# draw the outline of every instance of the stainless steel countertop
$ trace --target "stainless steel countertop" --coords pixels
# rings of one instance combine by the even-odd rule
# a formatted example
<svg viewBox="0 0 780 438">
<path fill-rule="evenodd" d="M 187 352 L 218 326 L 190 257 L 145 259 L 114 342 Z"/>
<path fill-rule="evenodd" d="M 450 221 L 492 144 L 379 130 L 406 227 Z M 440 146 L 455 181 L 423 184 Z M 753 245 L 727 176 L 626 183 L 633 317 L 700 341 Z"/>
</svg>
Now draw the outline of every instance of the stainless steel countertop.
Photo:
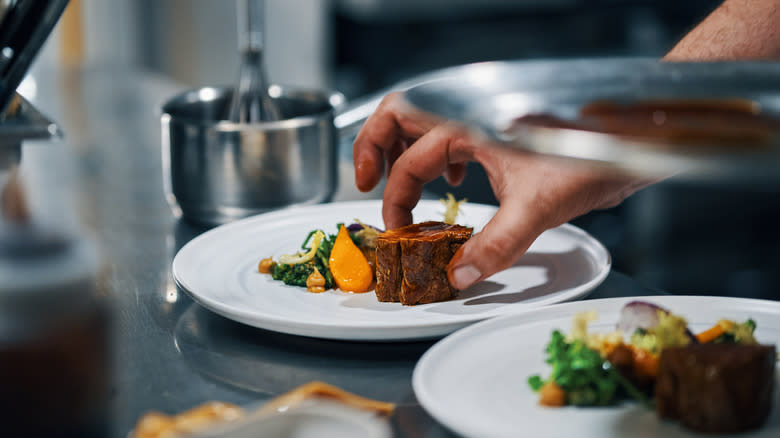
<svg viewBox="0 0 780 438">
<path fill-rule="evenodd" d="M 21 162 L 23 174 L 31 175 L 36 192 L 50 193 L 52 203 L 70 208 L 84 232 L 95 242 L 101 261 L 98 290 L 112 308 L 114 368 L 112 390 L 112 436 L 124 437 L 142 414 L 152 409 L 172 414 L 213 399 L 245 405 L 259 403 L 311 380 L 321 380 L 364 396 L 399 403 L 399 409 L 391 419 L 397 437 L 454 437 L 417 405 L 410 382 L 415 363 L 432 342 L 378 344 L 319 340 L 279 334 L 249 327 L 221 317 L 202 308 L 175 286 L 170 272 L 172 258 L 181 246 L 205 229 L 177 220 L 165 200 L 162 183 L 159 111 L 160 103 L 186 87 L 148 73 L 117 68 L 96 68 L 83 71 L 33 71 L 37 94 L 30 99 L 40 110 L 58 122 L 66 136 L 62 142 L 25 142 Z M 626 276 L 613 271 L 589 298 L 654 294 Z M 344 145 L 340 186 L 335 200 L 380 197 L 381 189 L 362 195 L 355 188 L 348 157 L 350 148 Z"/>
</svg>

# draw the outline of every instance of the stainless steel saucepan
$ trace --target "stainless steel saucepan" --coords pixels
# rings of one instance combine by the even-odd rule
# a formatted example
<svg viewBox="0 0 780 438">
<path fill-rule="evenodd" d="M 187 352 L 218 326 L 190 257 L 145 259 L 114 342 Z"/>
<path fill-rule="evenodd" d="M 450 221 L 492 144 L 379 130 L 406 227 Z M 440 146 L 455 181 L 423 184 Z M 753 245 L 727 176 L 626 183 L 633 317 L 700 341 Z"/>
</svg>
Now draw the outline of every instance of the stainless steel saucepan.
<svg viewBox="0 0 780 438">
<path fill-rule="evenodd" d="M 233 91 L 229 88 L 207 87 L 187 91 L 168 100 L 162 107 L 162 144 L 165 191 L 170 204 L 188 220 L 209 225 L 219 224 L 256 214 L 291 206 L 329 202 L 337 187 L 339 139 L 352 137 L 366 118 L 372 113 L 387 90 L 348 104 L 341 93 L 318 90 L 287 88 L 274 85 L 268 90 L 281 111 L 282 120 L 253 123 L 234 123 L 227 120 Z"/>
<path fill-rule="evenodd" d="M 186 92 L 175 97 L 163 106 L 163 165 L 166 170 L 165 183 L 170 202 L 179 207 L 185 218 L 205 224 L 217 224 L 258 213 L 292 205 L 325 202 L 332 196 L 336 186 L 337 135 L 333 123 L 334 109 L 343 103 L 344 97 L 337 93 L 277 88 L 276 100 L 284 116 L 282 120 L 256 123 L 234 123 L 227 120 L 232 91 L 226 88 L 203 88 Z"/>
</svg>

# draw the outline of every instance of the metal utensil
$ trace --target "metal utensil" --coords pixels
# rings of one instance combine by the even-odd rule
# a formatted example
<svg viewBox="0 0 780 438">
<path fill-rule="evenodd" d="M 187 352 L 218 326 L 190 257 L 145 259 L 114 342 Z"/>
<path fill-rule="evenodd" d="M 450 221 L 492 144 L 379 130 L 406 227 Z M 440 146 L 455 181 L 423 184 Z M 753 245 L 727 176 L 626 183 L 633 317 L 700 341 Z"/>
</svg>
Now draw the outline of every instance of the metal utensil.
<svg viewBox="0 0 780 438">
<path fill-rule="evenodd" d="M 22 80 L 35 57 L 62 14 L 68 2 L 67 0 L 20 0 L 11 2 L 7 1 L 3 3 L 2 14 L 0 25 L 0 113 L 4 111 L 12 99 L 19 84 Z"/>
<path fill-rule="evenodd" d="M 7 112 L 0 117 L 0 149 L 7 147 L 17 147 L 25 140 L 41 140 L 61 138 L 63 134 L 61 130 L 57 124 L 42 114 L 31 104 L 19 94 L 14 94 L 15 103 L 13 114 L 10 106 Z"/>
<path fill-rule="evenodd" d="M 651 176 L 678 173 L 682 177 L 724 181 L 777 181 L 780 177 L 780 139 L 777 131 L 771 142 L 760 147 L 750 147 L 746 144 L 697 144 L 684 147 L 663 141 L 621 136 L 557 126 L 526 126 L 521 129 L 511 129 L 517 117 L 546 113 L 562 120 L 575 120 L 584 106 L 594 101 L 635 102 L 651 99 L 689 100 L 704 99 L 745 99 L 756 103 L 764 115 L 780 118 L 780 62 L 735 62 L 679 64 L 661 63 L 654 59 L 614 59 L 490 62 L 461 66 L 437 72 L 437 78 L 407 90 L 404 97 L 414 106 L 441 117 L 461 122 L 500 145 L 542 153 L 575 158 Z"/>
<path fill-rule="evenodd" d="M 249 123 L 278 120 L 282 118 L 277 105 L 268 92 L 268 82 L 264 64 L 263 51 L 264 0 L 239 0 L 237 5 L 238 31 L 239 49 L 242 55 L 238 85 L 232 99 L 229 120 L 240 123 Z"/>
<path fill-rule="evenodd" d="M 8 13 L 14 6 L 17 0 L 0 0 L 0 29 L 2 29 L 3 22 Z"/>
</svg>

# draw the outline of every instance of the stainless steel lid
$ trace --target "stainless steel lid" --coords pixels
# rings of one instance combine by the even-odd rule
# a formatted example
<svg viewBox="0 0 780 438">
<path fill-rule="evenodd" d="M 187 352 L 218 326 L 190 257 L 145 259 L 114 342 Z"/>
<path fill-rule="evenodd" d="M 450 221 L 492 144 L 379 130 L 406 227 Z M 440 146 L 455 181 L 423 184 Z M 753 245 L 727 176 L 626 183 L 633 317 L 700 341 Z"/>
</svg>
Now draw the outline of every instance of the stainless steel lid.
<svg viewBox="0 0 780 438">
<path fill-rule="evenodd" d="M 779 180 L 780 173 L 780 62 L 662 63 L 655 59 L 634 59 L 597 59 L 491 62 L 467 65 L 439 71 L 426 82 L 407 90 L 404 97 L 414 106 L 440 117 L 461 122 L 495 143 L 509 147 L 578 159 L 644 174 L 659 175 L 679 174 L 686 177 L 722 181 L 744 180 L 748 181 Z M 666 139 L 614 134 L 578 128 L 575 124 L 585 107 L 594 102 L 612 102 L 619 104 L 657 100 L 683 102 L 709 100 L 724 102 L 738 100 L 755 105 L 771 126 L 766 141 L 758 147 L 740 143 L 740 139 L 707 138 L 694 144 L 682 144 Z M 547 115 L 555 122 L 518 125 L 518 117 Z M 745 130 L 755 135 L 753 126 Z"/>
</svg>

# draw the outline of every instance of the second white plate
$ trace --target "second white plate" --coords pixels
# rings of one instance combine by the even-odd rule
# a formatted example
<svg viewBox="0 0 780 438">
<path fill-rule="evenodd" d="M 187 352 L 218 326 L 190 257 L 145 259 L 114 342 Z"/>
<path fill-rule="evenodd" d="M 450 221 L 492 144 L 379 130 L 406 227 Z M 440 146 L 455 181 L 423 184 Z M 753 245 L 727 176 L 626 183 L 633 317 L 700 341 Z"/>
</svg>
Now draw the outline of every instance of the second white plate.
<svg viewBox="0 0 780 438">
<path fill-rule="evenodd" d="M 440 337 L 474 322 L 521 310 L 580 298 L 602 282 L 611 268 L 610 254 L 599 242 L 582 230 L 570 225 L 564 225 L 543 233 L 515 265 L 460 293 L 456 300 L 415 306 L 378 302 L 374 293 L 354 294 L 333 290 L 318 294 L 309 293 L 304 288 L 289 286 L 257 272 L 257 263 L 263 258 L 294 252 L 311 229 L 319 229 L 335 234 L 337 222 L 350 223 L 356 218 L 365 223 L 381 226 L 381 201 L 357 201 L 287 209 L 246 219 L 213 229 L 192 240 L 181 249 L 173 261 L 173 274 L 176 282 L 204 307 L 233 320 L 257 327 L 290 334 L 332 339 L 385 341 L 426 339 Z M 465 204 L 457 221 L 478 231 L 495 215 L 496 207 L 476 204 Z M 442 220 L 444 208 L 439 201 L 422 201 L 413 212 L 415 221 Z"/>
<path fill-rule="evenodd" d="M 413 388 L 418 401 L 437 420 L 463 436 L 477 438 L 496 438 L 525 436 L 541 438 L 553 437 L 604 438 L 639 437 L 648 438 L 692 438 L 699 436 L 670 421 L 660 421 L 654 412 L 635 404 L 598 408 L 580 408 L 576 407 L 546 408 L 538 404 L 538 395 L 529 388 L 527 380 L 530 375 L 539 374 L 545 379 L 552 371 L 545 361 L 545 349 L 555 328 L 569 333 L 573 316 L 579 312 L 595 310 L 600 318 L 589 326 L 595 333 L 614 330 L 620 311 L 625 304 L 634 300 L 651 301 L 687 318 L 691 330 L 697 333 L 712 326 L 718 319 L 725 318 L 743 321 L 752 318 L 757 322 L 756 336 L 759 342 L 780 346 L 780 303 L 770 301 L 719 297 L 655 296 L 648 297 L 600 299 L 556 305 L 491 320 L 464 329 L 440 341 L 425 353 L 416 366 L 413 376 Z M 780 437 L 780 391 L 776 390 L 773 411 L 767 425 L 749 436 L 755 438 Z"/>
</svg>

